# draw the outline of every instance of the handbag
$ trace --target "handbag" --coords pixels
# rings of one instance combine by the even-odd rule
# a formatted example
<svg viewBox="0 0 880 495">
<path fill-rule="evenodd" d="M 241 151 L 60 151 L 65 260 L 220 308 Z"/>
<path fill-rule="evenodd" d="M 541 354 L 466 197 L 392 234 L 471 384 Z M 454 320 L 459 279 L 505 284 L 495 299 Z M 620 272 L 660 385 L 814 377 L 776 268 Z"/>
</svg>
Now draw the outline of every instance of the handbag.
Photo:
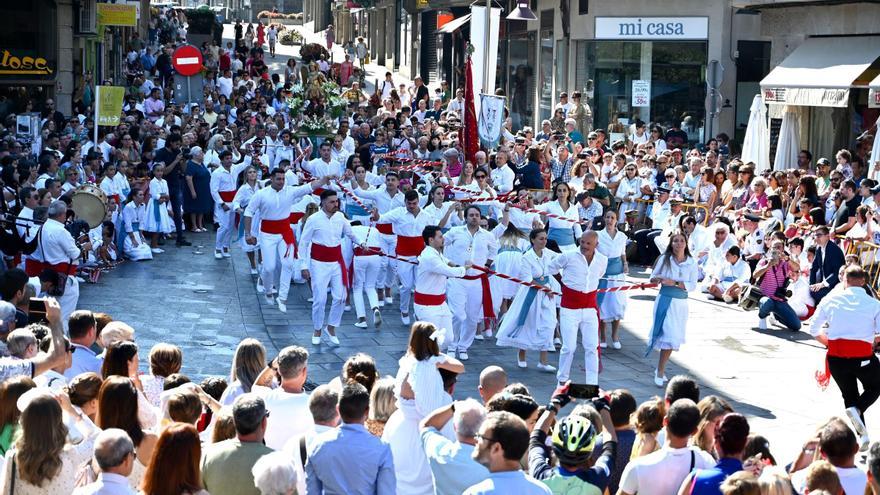
<svg viewBox="0 0 880 495">
<path fill-rule="evenodd" d="M 58 275 L 57 282 L 51 290 L 47 291 L 47 295 L 52 296 L 57 298 L 63 296 L 65 292 L 69 273 L 56 272 Z M 38 232 L 37 238 L 39 238 L 38 243 L 44 261 L 46 259 L 42 242 L 42 226 Z"/>
</svg>

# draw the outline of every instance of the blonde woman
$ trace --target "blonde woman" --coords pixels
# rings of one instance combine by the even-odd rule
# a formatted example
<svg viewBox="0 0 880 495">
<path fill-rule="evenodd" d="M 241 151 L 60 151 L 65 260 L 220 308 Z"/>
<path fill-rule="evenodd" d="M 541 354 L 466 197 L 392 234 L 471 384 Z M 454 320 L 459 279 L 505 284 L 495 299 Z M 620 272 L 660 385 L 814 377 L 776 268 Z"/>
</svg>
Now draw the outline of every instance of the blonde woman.
<svg viewBox="0 0 880 495">
<path fill-rule="evenodd" d="M 256 379 L 266 366 L 266 351 L 264 347 L 258 340 L 251 338 L 246 338 L 239 343 L 232 362 L 229 385 L 221 397 L 220 401 L 224 406 L 231 405 L 238 396 L 244 393 L 249 393 Z"/>
<path fill-rule="evenodd" d="M 384 431 L 385 425 L 390 417 L 397 409 L 396 398 L 394 394 L 395 381 L 392 377 L 388 376 L 377 381 L 372 388 L 370 395 L 369 416 L 365 423 L 367 430 L 375 436 L 381 438 Z"/>
</svg>

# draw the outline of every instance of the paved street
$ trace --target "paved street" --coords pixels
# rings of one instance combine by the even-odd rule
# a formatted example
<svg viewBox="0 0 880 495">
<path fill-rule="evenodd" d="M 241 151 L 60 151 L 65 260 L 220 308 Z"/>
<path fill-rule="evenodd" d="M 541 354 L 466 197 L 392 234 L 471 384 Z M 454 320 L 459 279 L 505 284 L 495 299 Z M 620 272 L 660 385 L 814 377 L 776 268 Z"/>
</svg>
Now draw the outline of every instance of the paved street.
<svg viewBox="0 0 880 495">
<path fill-rule="evenodd" d="M 335 377 L 346 357 L 360 351 L 374 355 L 381 373 L 394 375 L 409 334 L 393 309 L 384 308 L 385 324 L 380 331 L 355 329 L 353 312 L 346 312 L 339 332 L 342 347 L 312 346 L 309 295 L 306 286 L 293 286 L 286 315 L 267 305 L 257 293 L 244 256 L 236 245 L 231 259 L 219 261 L 212 257 L 213 234 L 188 234 L 201 247 L 179 248 L 166 245 L 168 251 L 150 262 L 126 262 L 112 272 L 103 275 L 98 285 L 83 285 L 80 307 L 109 313 L 136 328 L 144 370 L 148 349 L 158 341 L 171 341 L 184 349 L 184 372 L 192 378 L 228 374 L 234 348 L 243 337 L 254 337 L 265 345 L 271 358 L 284 346 L 298 344 L 310 349 L 310 379 L 323 383 Z M 751 327 L 757 322 L 755 314 L 708 302 L 698 295 L 691 298 L 688 343 L 674 357 L 668 376 L 683 372 L 697 378 L 705 394 L 719 394 L 754 419 L 753 428 L 769 437 L 776 456 L 781 460 L 793 455 L 815 425 L 843 408 L 835 385 L 821 393 L 812 376 L 822 360 L 822 351 L 806 334 L 777 330 L 759 331 Z M 657 357 L 644 358 L 644 347 L 649 329 L 654 290 L 632 292 L 622 331 L 623 350 L 609 350 L 603 355 L 604 370 L 600 377 L 603 388 L 628 388 L 640 401 L 663 392 L 650 381 Z M 480 369 L 489 364 L 499 364 L 509 371 L 511 381 L 524 382 L 541 402 L 550 396 L 555 378 L 532 368 L 521 370 L 515 366 L 515 350 L 498 348 L 488 341 L 474 343 L 466 371 L 457 384 L 457 396 L 474 395 Z M 880 416 L 876 407 L 868 413 L 868 424 L 878 424 Z M 582 372 L 582 357 L 577 357 L 572 375 Z M 634 273 L 633 279 L 645 278 L 645 273 Z M 530 365 L 536 363 L 536 356 L 530 355 Z"/>
</svg>

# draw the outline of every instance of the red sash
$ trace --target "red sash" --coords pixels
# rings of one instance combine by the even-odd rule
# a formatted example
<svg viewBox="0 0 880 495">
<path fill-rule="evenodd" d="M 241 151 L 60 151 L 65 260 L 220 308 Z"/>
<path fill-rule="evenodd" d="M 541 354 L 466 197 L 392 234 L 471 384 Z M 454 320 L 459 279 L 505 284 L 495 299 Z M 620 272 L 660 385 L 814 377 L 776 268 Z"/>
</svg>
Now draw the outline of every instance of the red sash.
<svg viewBox="0 0 880 495">
<path fill-rule="evenodd" d="M 287 218 L 283 218 L 278 220 L 269 220 L 263 219 L 261 222 L 260 228 L 262 232 L 270 234 L 280 234 L 287 245 L 287 250 L 285 253 L 285 257 L 289 254 L 289 250 L 294 244 L 294 235 Z"/>
<path fill-rule="evenodd" d="M 374 256 L 378 255 L 379 248 L 369 248 L 354 247 L 354 256 Z"/>
<path fill-rule="evenodd" d="M 289 216 L 289 223 L 292 224 L 296 224 L 304 217 L 305 213 L 303 212 L 291 212 Z"/>
<path fill-rule="evenodd" d="M 870 359 L 873 355 L 873 347 L 872 343 L 861 340 L 840 339 L 828 340 L 825 364 L 825 370 L 816 371 L 815 378 L 820 387 L 824 389 L 830 383 L 831 375 L 828 363 L 828 357 L 848 358 L 859 359 Z"/>
<path fill-rule="evenodd" d="M 561 307 L 568 309 L 586 309 L 590 308 L 595 309 L 598 315 L 597 291 L 593 291 L 588 293 L 583 292 L 572 289 L 562 284 L 562 294 Z"/>
<path fill-rule="evenodd" d="M 376 227 L 379 232 L 383 234 L 389 235 L 393 235 L 393 228 L 392 224 L 388 223 L 378 223 L 380 224 L 376 224 Z"/>
<path fill-rule="evenodd" d="M 407 236 L 397 235 L 396 252 L 397 256 L 419 256 L 425 247 L 423 237 L 419 236 Z"/>
<path fill-rule="evenodd" d="M 314 189 L 311 194 L 313 194 L 320 197 L 320 195 L 326 190 L 323 188 L 316 188 L 318 189 Z"/>
<path fill-rule="evenodd" d="M 25 270 L 28 276 L 32 277 L 37 276 L 45 269 L 49 269 L 67 275 L 71 275 L 71 268 L 75 269 L 76 265 L 71 265 L 70 263 L 66 263 L 51 264 L 31 258 L 27 258 L 25 261 Z"/>
<path fill-rule="evenodd" d="M 225 202 L 231 202 L 233 201 L 236 194 L 236 193 L 235 189 L 230 191 L 220 191 L 218 192 L 221 199 Z"/>
<path fill-rule="evenodd" d="M 342 274 L 343 283 L 346 288 L 350 287 L 347 267 L 346 267 L 342 253 L 341 245 L 334 246 L 330 247 L 319 244 L 313 242 L 311 246 L 311 251 L 310 255 L 312 260 L 315 261 L 332 263 L 334 262 L 339 264 Z"/>
<path fill-rule="evenodd" d="M 446 301 L 446 294 L 425 294 L 417 292 L 414 292 L 414 303 L 425 306 L 438 306 L 444 304 Z"/>
<path fill-rule="evenodd" d="M 120 204 L 120 195 L 118 194 L 112 194 L 114 195 L 109 195 L 109 198 L 115 202 L 115 203 Z"/>
<path fill-rule="evenodd" d="M 494 310 L 489 279 L 487 273 L 482 273 L 478 275 L 472 275 L 463 277 L 464 280 L 480 280 L 482 291 L 482 305 L 485 328 L 488 329 L 492 319 L 496 317 Z"/>
</svg>

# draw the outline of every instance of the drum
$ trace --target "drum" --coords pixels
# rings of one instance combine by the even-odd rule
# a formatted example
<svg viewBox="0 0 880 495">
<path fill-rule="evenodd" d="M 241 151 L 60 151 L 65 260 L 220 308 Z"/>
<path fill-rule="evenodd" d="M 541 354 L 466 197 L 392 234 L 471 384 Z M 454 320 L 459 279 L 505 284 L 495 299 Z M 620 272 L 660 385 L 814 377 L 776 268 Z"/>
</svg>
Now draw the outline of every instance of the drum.
<svg viewBox="0 0 880 495">
<path fill-rule="evenodd" d="M 743 310 L 749 311 L 757 309 L 760 304 L 760 299 L 764 296 L 759 286 L 753 285 L 748 285 L 741 291 L 738 304 Z"/>
<path fill-rule="evenodd" d="M 100 225 L 104 221 L 107 212 L 108 200 L 107 195 L 98 186 L 91 184 L 84 184 L 75 190 L 72 196 L 72 208 L 76 214 L 77 218 L 81 219 L 87 222 L 90 228 L 94 228 Z"/>
</svg>

